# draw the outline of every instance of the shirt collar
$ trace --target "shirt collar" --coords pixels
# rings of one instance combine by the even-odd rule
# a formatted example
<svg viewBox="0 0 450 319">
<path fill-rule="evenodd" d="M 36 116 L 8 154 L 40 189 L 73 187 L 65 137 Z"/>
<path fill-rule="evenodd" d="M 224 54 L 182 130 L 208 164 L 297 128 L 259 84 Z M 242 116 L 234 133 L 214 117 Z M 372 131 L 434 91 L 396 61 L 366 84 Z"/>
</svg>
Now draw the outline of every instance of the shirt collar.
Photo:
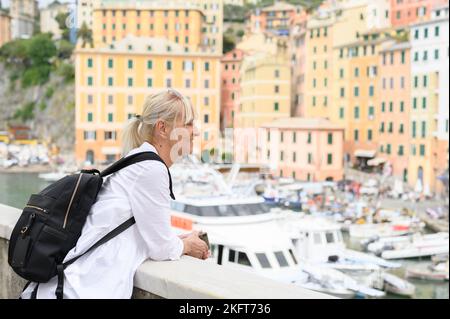
<svg viewBox="0 0 450 319">
<path fill-rule="evenodd" d="M 159 155 L 156 149 L 153 145 L 146 141 L 137 148 L 133 149 L 129 152 L 127 156 L 138 153 L 143 152 L 150 151 L 155 153 Z"/>
</svg>

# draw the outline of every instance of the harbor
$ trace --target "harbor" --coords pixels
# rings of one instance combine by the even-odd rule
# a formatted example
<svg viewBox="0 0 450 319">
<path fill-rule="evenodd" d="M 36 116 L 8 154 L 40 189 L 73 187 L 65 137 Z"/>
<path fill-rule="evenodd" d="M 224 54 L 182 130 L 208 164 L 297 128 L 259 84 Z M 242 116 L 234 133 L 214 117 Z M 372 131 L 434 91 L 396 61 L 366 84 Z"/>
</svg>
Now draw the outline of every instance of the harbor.
<svg viewBox="0 0 450 319">
<path fill-rule="evenodd" d="M 369 196 L 358 196 L 338 187 L 337 183 L 305 183 L 301 188 L 298 182 L 272 179 L 269 186 L 261 187 L 266 179 L 261 174 L 241 172 L 237 166 L 223 174 L 210 165 L 190 159 L 173 166 L 171 170 L 174 180 L 174 191 L 178 196 L 172 207 L 172 226 L 180 233 L 197 229 L 206 230 L 210 237 L 212 256 L 209 261 L 285 282 L 290 282 L 304 288 L 342 298 L 448 298 L 448 231 L 430 228 L 420 216 L 448 222 L 448 211 L 439 220 L 429 212 L 446 208 L 446 201 L 437 199 L 417 201 L 379 197 L 377 201 Z M 61 176 L 47 179 L 45 173 L 0 173 L 0 202 L 21 209 L 31 194 L 39 191 Z M 406 256 L 401 249 L 415 247 L 423 241 L 436 244 L 428 253 L 409 252 Z M 391 241 L 404 243 L 398 248 L 399 256 L 392 258 L 384 254 L 396 252 Z M 299 203 L 294 203 L 295 196 L 299 196 Z M 345 197 L 352 198 L 350 202 L 345 201 Z M 444 259 L 436 263 L 436 258 Z M 266 233 L 273 234 L 269 238 Z"/>
</svg>

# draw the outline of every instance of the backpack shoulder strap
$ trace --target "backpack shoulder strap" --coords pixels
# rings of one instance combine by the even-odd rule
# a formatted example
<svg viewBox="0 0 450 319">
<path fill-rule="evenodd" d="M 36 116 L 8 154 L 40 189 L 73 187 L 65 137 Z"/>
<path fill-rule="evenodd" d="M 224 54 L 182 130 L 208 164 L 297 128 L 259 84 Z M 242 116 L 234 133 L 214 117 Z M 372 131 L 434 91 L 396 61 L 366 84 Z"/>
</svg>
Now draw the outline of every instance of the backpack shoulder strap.
<svg viewBox="0 0 450 319">
<path fill-rule="evenodd" d="M 168 172 L 169 178 L 169 183 L 170 195 L 172 199 L 175 199 L 172 189 L 172 182 L 171 175 L 169 169 L 165 163 L 160 157 L 159 155 L 153 152 L 150 151 L 138 153 L 124 157 L 119 160 L 101 172 L 100 176 L 104 177 L 116 172 L 128 166 L 142 161 L 149 160 L 153 160 L 158 161 L 162 163 L 166 166 Z"/>
</svg>

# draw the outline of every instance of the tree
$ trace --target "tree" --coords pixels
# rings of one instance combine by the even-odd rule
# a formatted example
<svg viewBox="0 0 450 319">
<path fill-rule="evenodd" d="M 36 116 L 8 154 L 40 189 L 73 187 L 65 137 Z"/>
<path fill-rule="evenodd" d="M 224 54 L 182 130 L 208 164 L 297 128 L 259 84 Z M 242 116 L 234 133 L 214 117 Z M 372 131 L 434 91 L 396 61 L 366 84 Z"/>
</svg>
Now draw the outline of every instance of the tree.
<svg viewBox="0 0 450 319">
<path fill-rule="evenodd" d="M 52 57 L 56 56 L 57 50 L 55 45 L 51 38 L 48 34 L 39 34 L 31 39 L 28 48 L 28 55 L 30 59 L 33 66 L 48 65 L 50 64 L 49 61 Z"/>
<path fill-rule="evenodd" d="M 224 34 L 223 37 L 223 53 L 226 53 L 234 49 L 236 44 L 233 36 L 228 34 Z"/>
<path fill-rule="evenodd" d="M 87 45 L 85 44 L 88 43 L 92 46 L 93 46 L 93 44 L 92 32 L 88 27 L 84 21 L 81 27 L 78 32 L 78 36 L 77 37 L 82 39 L 82 46 L 83 48 Z"/>
<path fill-rule="evenodd" d="M 55 18 L 55 19 L 57 22 L 62 34 L 62 39 L 64 39 L 68 41 L 70 40 L 70 31 L 67 25 L 67 18 L 69 17 L 69 13 L 67 12 L 59 12 Z"/>
</svg>

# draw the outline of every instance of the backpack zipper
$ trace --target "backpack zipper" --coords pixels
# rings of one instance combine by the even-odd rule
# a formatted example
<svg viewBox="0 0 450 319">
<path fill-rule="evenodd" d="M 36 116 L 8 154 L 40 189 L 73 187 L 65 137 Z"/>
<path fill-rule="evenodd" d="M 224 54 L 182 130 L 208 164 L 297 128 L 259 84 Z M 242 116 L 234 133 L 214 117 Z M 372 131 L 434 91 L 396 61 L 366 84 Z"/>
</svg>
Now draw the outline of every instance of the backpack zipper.
<svg viewBox="0 0 450 319">
<path fill-rule="evenodd" d="M 47 210 L 39 207 L 30 205 L 26 205 L 25 208 L 32 208 L 37 210 L 43 213 L 47 214 L 48 212 Z"/>
<path fill-rule="evenodd" d="M 78 189 L 83 173 L 80 173 L 80 175 L 77 181 L 77 183 L 74 190 L 72 194 L 72 196 L 67 209 L 66 212 L 64 220 L 63 227 L 64 228 L 66 227 L 68 215 L 70 211 L 71 205 L 72 207 L 73 200 Z"/>
</svg>

